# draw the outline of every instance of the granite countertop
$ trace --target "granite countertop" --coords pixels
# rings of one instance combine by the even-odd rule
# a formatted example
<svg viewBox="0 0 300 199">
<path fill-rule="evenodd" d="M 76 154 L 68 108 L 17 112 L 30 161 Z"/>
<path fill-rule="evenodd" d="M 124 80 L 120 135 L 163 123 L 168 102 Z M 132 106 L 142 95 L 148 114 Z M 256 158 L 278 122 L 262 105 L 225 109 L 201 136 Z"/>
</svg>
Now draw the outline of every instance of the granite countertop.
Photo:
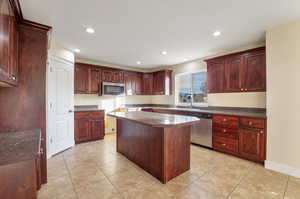
<svg viewBox="0 0 300 199">
<path fill-rule="evenodd" d="M 193 123 L 196 123 L 200 121 L 197 117 L 187 116 L 178 115 L 166 114 L 147 112 L 137 111 L 132 111 L 128 112 L 112 112 L 107 115 L 121 119 L 125 119 L 138 122 L 144 124 L 149 125 L 155 127 L 168 127 L 180 125 L 189 125 Z"/>
<path fill-rule="evenodd" d="M 76 112 L 87 111 L 91 112 L 89 111 L 106 111 L 103 109 L 99 109 L 97 105 L 83 105 L 81 106 L 74 106 L 74 111 Z"/>
<path fill-rule="evenodd" d="M 141 105 L 135 104 L 131 104 L 129 105 L 124 105 L 124 107 L 129 108 L 135 108 L 139 109 L 144 108 L 149 108 L 167 110 L 186 111 L 202 113 L 218 114 L 223 115 L 244 116 L 248 117 L 265 118 L 267 117 L 266 113 L 266 109 L 260 108 L 250 108 L 230 107 L 190 107 L 192 108 L 186 107 L 168 105 L 164 105 L 144 104 L 139 104 Z"/>
<path fill-rule="evenodd" d="M 40 129 L 36 129 L 34 130 L 17 132 L 5 133 L 0 133 L 0 165 L 10 164 L 13 163 L 17 162 L 36 158 L 40 151 L 41 133 Z"/>
</svg>

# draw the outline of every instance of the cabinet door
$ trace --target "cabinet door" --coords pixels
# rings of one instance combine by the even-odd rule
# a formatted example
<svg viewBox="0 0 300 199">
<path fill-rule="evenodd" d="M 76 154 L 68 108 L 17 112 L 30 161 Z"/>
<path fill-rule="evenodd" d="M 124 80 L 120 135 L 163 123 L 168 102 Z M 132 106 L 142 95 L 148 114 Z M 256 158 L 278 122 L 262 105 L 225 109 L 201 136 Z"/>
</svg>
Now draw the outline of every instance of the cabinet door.
<svg viewBox="0 0 300 199">
<path fill-rule="evenodd" d="M 252 130 L 240 129 L 239 132 L 239 153 L 245 158 L 256 161 L 261 161 L 265 160 L 265 132 L 262 130 Z"/>
<path fill-rule="evenodd" d="M 207 79 L 208 93 L 219 93 L 224 92 L 223 86 L 224 82 L 224 70 L 225 62 L 226 61 L 222 60 L 218 62 L 208 62 L 207 69 Z"/>
<path fill-rule="evenodd" d="M 0 42 L 0 81 L 7 81 L 9 78 L 9 48 L 10 28 L 9 23 L 10 19 L 9 12 L 9 1 L 5 0 L 4 1 L 0 1 L 0 33 L 1 37 Z"/>
<path fill-rule="evenodd" d="M 244 67 L 245 65 L 244 72 L 244 86 L 247 92 L 248 91 L 266 91 L 266 63 L 265 50 L 261 50 L 261 51 L 256 52 L 245 55 L 244 62 Z"/>
<path fill-rule="evenodd" d="M 239 55 L 235 56 L 232 56 L 227 58 L 225 64 L 225 92 L 239 92 L 244 90 L 242 87 L 242 78 L 241 78 L 243 66 L 243 56 Z"/>
<path fill-rule="evenodd" d="M 143 89 L 143 94 L 147 95 L 151 95 L 152 94 L 153 84 L 153 73 L 146 73 L 144 74 L 143 75 L 143 83 L 142 81 Z"/>
<path fill-rule="evenodd" d="M 104 137 L 104 121 L 102 120 L 92 120 L 90 121 L 91 133 L 91 139 L 94 140 L 103 139 Z"/>
<path fill-rule="evenodd" d="M 90 134 L 90 120 L 87 118 L 84 118 L 80 119 L 76 119 L 75 122 L 75 142 L 78 143 L 90 140 L 91 135 Z"/>
<path fill-rule="evenodd" d="M 117 83 L 123 83 L 124 81 L 123 71 L 113 71 L 113 77 L 112 82 Z"/>
<path fill-rule="evenodd" d="M 142 93 L 142 74 L 140 73 L 136 73 L 135 78 L 135 95 L 141 95 Z"/>
<path fill-rule="evenodd" d="M 164 93 L 165 83 L 164 79 L 165 81 L 165 75 L 164 71 L 159 71 L 161 72 L 155 72 L 153 75 L 153 93 L 159 95 L 163 95 Z"/>
<path fill-rule="evenodd" d="M 134 74 L 133 76 L 132 72 L 125 72 L 124 75 L 124 79 L 125 87 L 126 95 L 134 95 L 135 91 L 134 90 L 135 85 L 134 87 Z"/>
<path fill-rule="evenodd" d="M 112 82 L 113 80 L 113 71 L 111 70 L 102 70 L 102 81 L 105 82 Z"/>
<path fill-rule="evenodd" d="M 79 64 L 75 66 L 75 84 L 74 89 L 75 87 L 75 93 L 88 93 L 89 91 L 89 67 L 88 67 L 84 65 L 79 65 Z"/>
<path fill-rule="evenodd" d="M 101 84 L 100 86 L 101 78 L 101 70 L 95 67 L 92 67 L 90 71 L 90 93 L 101 94 Z"/>
</svg>

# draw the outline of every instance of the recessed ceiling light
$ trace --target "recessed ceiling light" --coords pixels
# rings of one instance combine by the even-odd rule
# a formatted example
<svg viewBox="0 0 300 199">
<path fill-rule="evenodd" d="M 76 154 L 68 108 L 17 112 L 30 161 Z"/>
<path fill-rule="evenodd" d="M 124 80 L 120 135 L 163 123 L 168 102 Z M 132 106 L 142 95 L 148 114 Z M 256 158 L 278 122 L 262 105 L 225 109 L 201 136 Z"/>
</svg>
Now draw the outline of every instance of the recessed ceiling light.
<svg viewBox="0 0 300 199">
<path fill-rule="evenodd" d="M 162 51 L 161 54 L 163 55 L 167 55 L 167 52 L 166 51 Z"/>
<path fill-rule="evenodd" d="M 94 29 L 89 27 L 90 28 L 86 28 L 86 32 L 91 34 L 95 33 L 95 30 Z"/>
<path fill-rule="evenodd" d="M 137 64 L 140 65 L 141 63 L 141 61 L 137 61 Z"/>
<path fill-rule="evenodd" d="M 219 31 L 215 31 L 213 34 L 213 36 L 217 37 L 221 35 L 221 32 Z"/>
<path fill-rule="evenodd" d="M 75 52 L 78 53 L 80 52 L 80 49 L 74 49 Z"/>
</svg>

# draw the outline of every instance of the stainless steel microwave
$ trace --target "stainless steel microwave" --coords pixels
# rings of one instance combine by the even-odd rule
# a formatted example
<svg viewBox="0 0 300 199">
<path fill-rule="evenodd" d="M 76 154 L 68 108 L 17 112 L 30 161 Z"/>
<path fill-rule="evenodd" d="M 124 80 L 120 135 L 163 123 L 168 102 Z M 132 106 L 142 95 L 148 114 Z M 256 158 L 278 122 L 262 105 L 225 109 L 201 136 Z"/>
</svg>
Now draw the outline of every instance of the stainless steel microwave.
<svg viewBox="0 0 300 199">
<path fill-rule="evenodd" d="M 124 96 L 125 94 L 125 84 L 116 83 L 104 82 L 102 84 L 102 95 L 111 96 Z"/>
</svg>

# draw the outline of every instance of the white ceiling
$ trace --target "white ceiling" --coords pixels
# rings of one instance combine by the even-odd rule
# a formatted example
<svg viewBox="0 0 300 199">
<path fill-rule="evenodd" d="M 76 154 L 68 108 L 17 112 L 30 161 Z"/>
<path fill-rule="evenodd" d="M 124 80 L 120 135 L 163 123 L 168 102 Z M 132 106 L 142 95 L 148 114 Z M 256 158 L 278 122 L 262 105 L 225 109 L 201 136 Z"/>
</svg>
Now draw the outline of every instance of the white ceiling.
<svg viewBox="0 0 300 199">
<path fill-rule="evenodd" d="M 191 60 L 199 58 L 264 40 L 264 33 L 266 29 L 300 18 L 300 0 L 295 0 L 20 0 L 23 14 L 26 19 L 53 26 L 52 40 L 69 49 L 78 48 L 82 51 L 75 56 L 81 58 L 102 61 L 119 65 L 146 68 L 151 68 L 163 65 L 171 65 L 183 62 L 184 58 Z M 85 32 L 85 28 L 91 26 L 97 32 L 92 35 Z M 220 30 L 222 34 L 218 39 L 211 35 L 216 30 Z M 165 50 L 169 53 L 165 56 L 160 53 Z M 137 65 L 136 61 L 141 61 L 142 65 Z"/>
</svg>

